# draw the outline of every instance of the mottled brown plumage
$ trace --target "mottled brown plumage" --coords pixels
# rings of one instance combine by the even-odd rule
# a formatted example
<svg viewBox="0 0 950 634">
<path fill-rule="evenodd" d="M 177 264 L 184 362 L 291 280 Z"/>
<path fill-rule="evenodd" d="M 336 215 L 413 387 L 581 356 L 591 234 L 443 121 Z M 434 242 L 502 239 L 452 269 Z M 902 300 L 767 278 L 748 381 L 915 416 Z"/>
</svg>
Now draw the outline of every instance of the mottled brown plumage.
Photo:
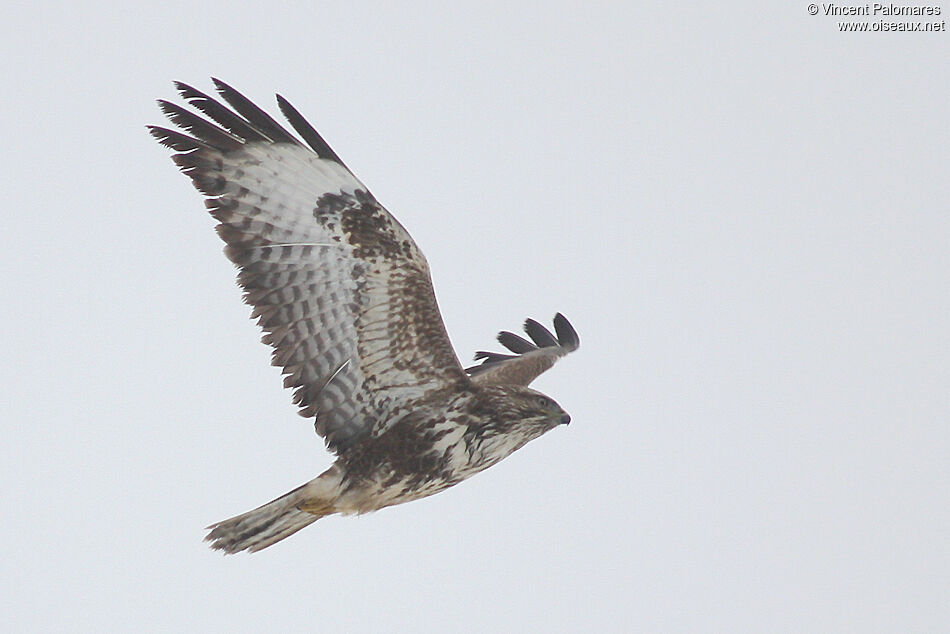
<svg viewBox="0 0 950 634">
<path fill-rule="evenodd" d="M 477 353 L 483 364 L 463 370 L 451 346 L 437 305 L 426 260 L 408 233 L 349 170 L 324 140 L 285 99 L 278 96 L 279 107 L 309 148 L 232 87 L 214 79 L 216 89 L 230 107 L 185 84 L 176 83 L 181 96 L 208 119 L 167 101 L 159 101 L 162 110 L 184 133 L 151 125 L 151 134 L 176 152 L 173 159 L 205 197 L 228 257 L 239 269 L 238 281 L 264 335 L 302 416 L 315 418 L 315 428 L 338 458 L 335 464 L 318 478 L 255 510 L 212 526 L 207 539 L 227 553 L 265 548 L 330 513 L 362 513 L 434 494 L 490 466 L 570 417 L 552 400 L 526 386 L 538 375 L 580 344 L 575 331 L 560 313 L 555 318 L 556 337 L 532 319 L 524 327 L 534 343 L 504 332 L 498 340 L 517 355 Z"/>
</svg>

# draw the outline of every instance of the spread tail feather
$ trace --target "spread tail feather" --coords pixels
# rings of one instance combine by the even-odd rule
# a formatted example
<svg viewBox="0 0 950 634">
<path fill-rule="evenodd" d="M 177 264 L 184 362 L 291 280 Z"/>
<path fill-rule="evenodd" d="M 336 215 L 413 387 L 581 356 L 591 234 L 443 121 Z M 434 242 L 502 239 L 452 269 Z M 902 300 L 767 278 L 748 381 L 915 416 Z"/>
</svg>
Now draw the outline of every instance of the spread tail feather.
<svg viewBox="0 0 950 634">
<path fill-rule="evenodd" d="M 211 548 L 222 550 L 228 555 L 245 550 L 252 552 L 258 551 L 286 538 L 323 517 L 336 512 L 333 505 L 334 495 L 328 495 L 326 474 L 256 509 L 207 527 L 210 531 L 204 540 L 211 542 Z"/>
</svg>

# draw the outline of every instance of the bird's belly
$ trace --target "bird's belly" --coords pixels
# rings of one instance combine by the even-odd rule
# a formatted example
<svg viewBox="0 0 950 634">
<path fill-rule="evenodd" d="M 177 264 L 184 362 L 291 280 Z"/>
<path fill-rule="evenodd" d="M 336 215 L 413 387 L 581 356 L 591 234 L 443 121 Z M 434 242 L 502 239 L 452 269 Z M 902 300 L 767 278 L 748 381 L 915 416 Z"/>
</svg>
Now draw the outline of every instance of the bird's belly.
<svg viewBox="0 0 950 634">
<path fill-rule="evenodd" d="M 475 460 L 469 453 L 466 444 L 460 437 L 457 442 L 437 447 L 413 460 L 396 462 L 387 461 L 381 464 L 369 474 L 361 475 L 350 474 L 350 483 L 334 505 L 340 513 L 347 514 L 359 514 L 427 497 L 453 486 L 489 466 L 482 460 Z"/>
</svg>

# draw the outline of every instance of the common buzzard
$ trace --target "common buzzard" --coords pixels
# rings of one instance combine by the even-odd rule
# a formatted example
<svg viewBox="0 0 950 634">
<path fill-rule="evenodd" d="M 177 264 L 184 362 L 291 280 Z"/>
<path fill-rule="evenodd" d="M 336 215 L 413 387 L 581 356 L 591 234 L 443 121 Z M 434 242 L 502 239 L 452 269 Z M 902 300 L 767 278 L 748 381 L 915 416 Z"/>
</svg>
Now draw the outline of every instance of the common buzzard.
<svg viewBox="0 0 950 634">
<path fill-rule="evenodd" d="M 307 146 L 227 83 L 213 81 L 225 104 L 183 83 L 175 84 L 183 99 L 207 118 L 165 100 L 158 101 L 162 112 L 185 133 L 152 125 L 148 129 L 159 142 L 175 151 L 173 159 L 204 197 L 230 260 L 239 268 L 238 281 L 273 353 L 273 364 L 281 367 L 302 416 L 315 418 L 315 429 L 338 459 L 318 477 L 260 508 L 210 526 L 206 540 L 226 553 L 261 550 L 327 515 L 362 513 L 432 495 L 500 461 L 532 439 L 571 419 L 556 402 L 526 385 L 580 344 L 575 330 L 561 314 L 554 316 L 555 335 L 533 319 L 524 323 L 531 341 L 505 331 L 497 339 L 514 354 L 476 353 L 482 363 L 464 371 L 452 349 L 434 295 L 427 262 L 409 234 L 352 173 L 312 126 L 282 96 L 276 96 L 280 110 Z"/>
</svg>

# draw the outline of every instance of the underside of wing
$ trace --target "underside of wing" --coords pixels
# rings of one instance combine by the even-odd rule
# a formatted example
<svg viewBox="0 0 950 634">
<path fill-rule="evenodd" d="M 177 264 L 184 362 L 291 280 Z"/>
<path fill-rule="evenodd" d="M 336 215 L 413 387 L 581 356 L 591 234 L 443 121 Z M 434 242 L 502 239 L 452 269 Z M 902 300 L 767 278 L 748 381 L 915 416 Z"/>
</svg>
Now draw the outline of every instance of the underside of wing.
<svg viewBox="0 0 950 634">
<path fill-rule="evenodd" d="M 554 318 L 555 335 L 534 319 L 527 319 L 524 324 L 524 329 L 532 341 L 507 331 L 502 331 L 497 338 L 500 343 L 514 354 L 506 354 L 480 351 L 475 354 L 475 361 L 482 360 L 481 364 L 467 368 L 466 371 L 476 385 L 495 385 L 510 384 L 527 386 L 539 375 L 553 366 L 558 359 L 577 349 L 580 343 L 576 330 L 562 314 L 557 313 Z"/>
<path fill-rule="evenodd" d="M 288 102 L 278 95 L 278 106 L 307 146 L 249 100 L 225 83 L 213 80 L 224 103 L 186 84 L 176 83 L 179 93 L 199 114 L 170 102 L 158 101 L 162 111 L 181 131 L 150 125 L 150 132 L 160 143 L 178 152 L 172 157 L 205 198 L 229 257 L 237 266 L 245 297 L 264 332 L 263 341 L 274 348 L 273 363 L 283 368 L 285 386 L 294 388 L 294 400 L 303 416 L 316 416 L 316 429 L 338 453 L 367 433 L 380 434 L 411 408 L 415 400 L 432 391 L 468 381 L 452 349 L 437 306 L 426 260 L 404 228 L 382 207 L 316 131 Z"/>
</svg>

